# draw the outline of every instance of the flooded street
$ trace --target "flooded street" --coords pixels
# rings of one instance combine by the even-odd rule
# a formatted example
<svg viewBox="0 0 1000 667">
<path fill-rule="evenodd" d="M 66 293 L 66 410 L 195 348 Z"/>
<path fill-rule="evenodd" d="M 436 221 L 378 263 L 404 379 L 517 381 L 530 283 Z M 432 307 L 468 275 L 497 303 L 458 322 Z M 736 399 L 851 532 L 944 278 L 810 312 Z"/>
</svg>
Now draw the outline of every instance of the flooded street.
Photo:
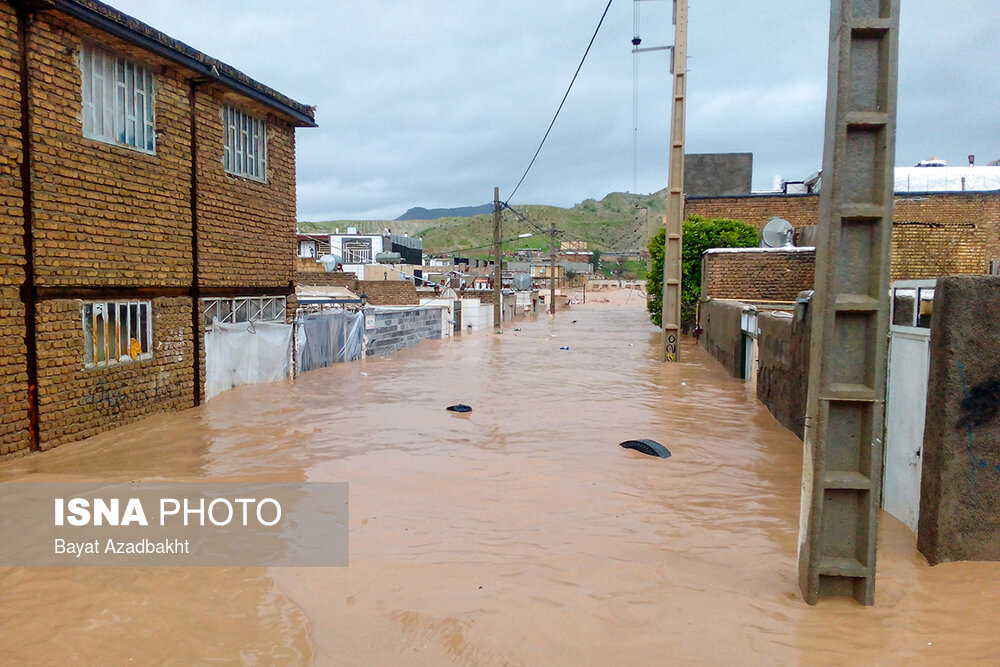
<svg viewBox="0 0 1000 667">
<path fill-rule="evenodd" d="M 110 479 L 328 481 L 350 483 L 350 566 L 346 568 L 49 568 L 0 570 L 0 655 L 10 664 L 506 664 L 598 665 L 721 664 L 980 664 L 999 661 L 1000 563 L 953 563 L 930 568 L 915 549 L 915 537 L 902 524 L 882 514 L 875 607 L 835 599 L 809 608 L 799 594 L 795 570 L 802 444 L 699 347 L 688 344 L 681 364 L 659 364 L 659 332 L 649 324 L 643 301 L 633 297 L 627 306 L 592 303 L 494 335 L 483 333 L 424 343 L 390 358 L 348 363 L 307 373 L 294 383 L 238 388 L 193 411 L 163 415 L 54 451 L 0 464 L 0 480 Z M 652 437 L 674 454 L 665 461 L 620 448 L 619 441 Z M 443 408 L 460 401 L 474 407 L 469 415 L 450 414 Z"/>
</svg>

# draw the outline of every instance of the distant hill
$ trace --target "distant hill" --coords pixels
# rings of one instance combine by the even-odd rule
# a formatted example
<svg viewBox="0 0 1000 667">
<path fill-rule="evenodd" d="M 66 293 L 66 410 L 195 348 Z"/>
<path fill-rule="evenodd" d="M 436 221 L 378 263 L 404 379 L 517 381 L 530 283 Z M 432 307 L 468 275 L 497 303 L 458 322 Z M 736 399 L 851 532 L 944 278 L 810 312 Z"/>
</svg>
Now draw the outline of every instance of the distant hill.
<svg viewBox="0 0 1000 667">
<path fill-rule="evenodd" d="M 515 205 L 516 209 L 534 223 L 527 224 L 509 211 L 504 211 L 502 233 L 507 251 L 523 248 L 548 248 L 548 235 L 540 232 L 554 222 L 564 240 L 586 240 L 590 250 L 636 250 L 645 247 L 647 241 L 646 216 L 654 230 L 660 217 L 666 214 L 666 191 L 641 195 L 625 193 L 611 193 L 600 200 L 588 199 L 570 208 L 533 205 Z M 479 207 L 483 212 L 477 215 L 452 215 L 434 219 L 412 219 L 396 221 L 346 221 L 300 222 L 299 229 L 306 233 L 329 233 L 352 225 L 364 233 L 381 233 L 386 227 L 397 233 L 406 233 L 423 238 L 425 255 L 448 253 L 469 256 L 488 255 L 491 251 L 493 222 L 492 204 Z M 425 211 L 417 215 L 429 215 L 435 212 L 412 208 L 408 215 L 414 211 Z M 469 209 L 452 209 L 450 211 L 473 210 L 477 207 Z M 516 238 L 529 233 L 533 236 Z"/>
<path fill-rule="evenodd" d="M 468 207 L 428 209 L 421 207 L 415 207 L 410 209 L 405 213 L 396 219 L 396 221 L 421 220 L 436 220 L 441 218 L 450 217 L 460 218 L 493 213 L 493 204 L 483 204 L 485 205 Z"/>
</svg>

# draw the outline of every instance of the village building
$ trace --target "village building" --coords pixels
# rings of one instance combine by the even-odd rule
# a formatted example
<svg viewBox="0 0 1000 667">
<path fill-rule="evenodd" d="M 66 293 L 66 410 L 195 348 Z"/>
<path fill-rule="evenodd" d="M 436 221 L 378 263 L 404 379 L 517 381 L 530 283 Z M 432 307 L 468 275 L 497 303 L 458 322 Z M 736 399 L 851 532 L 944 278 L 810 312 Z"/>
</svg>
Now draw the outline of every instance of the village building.
<svg viewBox="0 0 1000 667">
<path fill-rule="evenodd" d="M 315 127 L 314 110 L 271 89 L 231 67 L 95 0 L 0 1 L 0 335 L 0 456 L 54 447 L 160 412 L 197 406 L 205 396 L 205 334 L 212 321 L 287 321 L 294 306 L 295 255 L 295 127 Z"/>
</svg>

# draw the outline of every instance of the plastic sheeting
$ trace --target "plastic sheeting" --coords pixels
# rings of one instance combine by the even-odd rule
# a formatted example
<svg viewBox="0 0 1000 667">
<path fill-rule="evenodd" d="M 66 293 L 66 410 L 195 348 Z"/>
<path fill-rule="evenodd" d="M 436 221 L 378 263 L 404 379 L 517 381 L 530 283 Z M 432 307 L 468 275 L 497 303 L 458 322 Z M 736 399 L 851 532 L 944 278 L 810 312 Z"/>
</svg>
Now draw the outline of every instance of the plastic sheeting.
<svg viewBox="0 0 1000 667">
<path fill-rule="evenodd" d="M 211 331 L 206 334 L 206 398 L 208 399 L 237 386 L 278 381 L 289 378 L 293 325 L 265 322 L 226 324 L 215 320 Z"/>
<path fill-rule="evenodd" d="M 298 337 L 298 355 L 299 371 L 303 372 L 331 365 L 334 363 L 361 359 L 363 350 L 364 314 L 360 313 L 338 311 L 306 316 L 300 321 Z"/>
</svg>

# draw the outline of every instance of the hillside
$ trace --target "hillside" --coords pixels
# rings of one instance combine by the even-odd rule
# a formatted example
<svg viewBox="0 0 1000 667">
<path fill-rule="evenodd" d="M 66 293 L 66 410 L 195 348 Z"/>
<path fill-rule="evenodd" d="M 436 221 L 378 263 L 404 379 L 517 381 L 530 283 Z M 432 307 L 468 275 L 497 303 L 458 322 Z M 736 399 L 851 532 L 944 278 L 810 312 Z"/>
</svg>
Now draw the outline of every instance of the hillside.
<svg viewBox="0 0 1000 667">
<path fill-rule="evenodd" d="M 444 208 L 428 209 L 421 207 L 414 207 L 409 209 L 402 215 L 395 220 L 397 221 L 422 220 L 435 220 L 446 217 L 469 217 L 484 214 L 491 214 L 493 210 L 493 204 L 483 204 L 485 205 L 454 208 Z"/>
<path fill-rule="evenodd" d="M 534 233 L 532 237 L 504 242 L 504 248 L 510 250 L 525 247 L 548 248 L 548 238 L 540 233 L 536 227 L 547 229 L 554 222 L 563 240 L 585 240 L 591 250 L 636 250 L 645 246 L 644 214 L 640 207 L 648 207 L 651 222 L 666 213 L 665 192 L 648 195 L 637 195 L 626 193 L 611 193 L 600 200 L 588 199 L 570 208 L 536 205 L 519 205 L 514 207 L 537 226 L 527 224 L 510 211 L 504 211 L 502 233 L 504 239 L 513 239 L 523 233 Z M 473 255 L 488 254 L 492 243 L 493 218 L 491 213 L 465 217 L 448 216 L 433 220 L 300 222 L 298 227 L 305 232 L 326 232 L 353 226 L 366 233 L 377 233 L 388 227 L 394 232 L 423 237 L 425 255 L 449 253 Z"/>
</svg>

